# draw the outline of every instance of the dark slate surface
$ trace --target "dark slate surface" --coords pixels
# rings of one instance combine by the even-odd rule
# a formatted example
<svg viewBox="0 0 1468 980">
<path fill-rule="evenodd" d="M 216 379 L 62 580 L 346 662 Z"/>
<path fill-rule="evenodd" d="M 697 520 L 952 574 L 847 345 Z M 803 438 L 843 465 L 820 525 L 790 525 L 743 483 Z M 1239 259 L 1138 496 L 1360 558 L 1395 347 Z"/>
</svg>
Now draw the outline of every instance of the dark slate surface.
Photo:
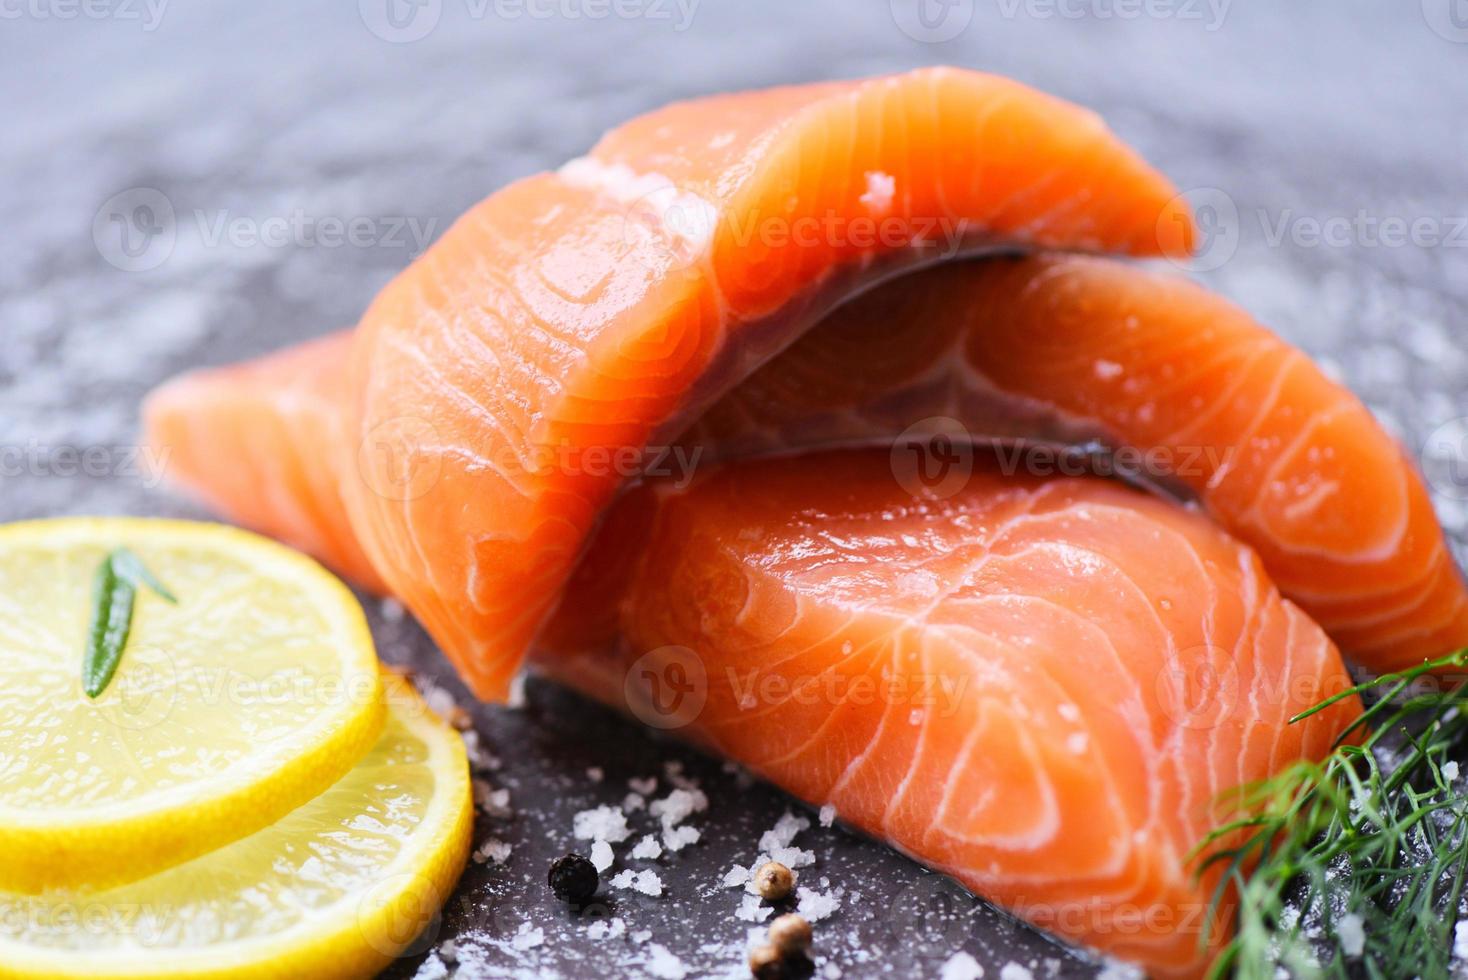
<svg viewBox="0 0 1468 980">
<path fill-rule="evenodd" d="M 931 0 L 924 20 L 907 0 L 768 1 L 625 0 L 614 8 L 591 0 L 428 0 L 389 22 L 385 0 L 317 4 L 38 0 L 5 8 L 0 24 L 0 218 L 10 246 L 0 267 L 0 519 L 78 512 L 196 514 L 158 491 L 134 451 L 137 400 L 147 388 L 180 368 L 235 360 L 353 321 L 375 290 L 471 203 L 501 184 L 584 151 L 604 127 L 672 98 L 778 82 L 864 74 L 940 62 L 1001 71 L 1095 107 L 1195 197 L 1215 235 L 1196 272 L 1319 357 L 1364 396 L 1429 468 L 1444 519 L 1460 539 L 1468 524 L 1464 328 L 1468 289 L 1468 15 L 1451 0 L 1268 3 L 1264 0 Z M 479 840 L 496 836 L 516 846 L 507 866 L 473 866 L 432 939 L 458 941 L 463 975 L 639 975 L 661 943 L 693 974 L 739 974 L 747 924 L 733 918 L 739 893 L 718 886 L 731 863 L 752 860 L 758 838 L 791 802 L 549 686 L 531 684 L 526 708 L 476 710 L 477 729 L 505 766 L 491 780 L 512 792 L 512 819 L 481 818 Z M 1087 975 L 1096 969 L 879 846 L 834 829 L 811 828 L 798 841 L 819 855 L 811 875 L 845 891 L 841 911 L 818 926 L 822 959 L 850 975 L 934 976 L 951 952 L 966 948 L 995 976 L 1012 959 L 1043 975 Z M 623 893 L 580 918 L 555 905 L 542 885 L 548 859 L 569 845 L 574 811 L 623 798 L 626 779 L 658 773 L 680 759 L 712 798 L 701 843 L 658 864 L 668 892 L 657 899 Z M 384 657 L 413 665 L 464 697 L 415 625 L 387 620 L 369 604 Z M 155 234 L 129 255 L 111 218 L 141 204 L 153 206 Z M 648 940 L 588 938 L 588 918 L 615 915 Z M 333 244 L 330 221 L 363 224 L 357 242 Z M 421 949 L 389 973 L 412 977 L 426 958 Z M 1397 241 L 1393 221 L 1416 239 Z"/>
</svg>

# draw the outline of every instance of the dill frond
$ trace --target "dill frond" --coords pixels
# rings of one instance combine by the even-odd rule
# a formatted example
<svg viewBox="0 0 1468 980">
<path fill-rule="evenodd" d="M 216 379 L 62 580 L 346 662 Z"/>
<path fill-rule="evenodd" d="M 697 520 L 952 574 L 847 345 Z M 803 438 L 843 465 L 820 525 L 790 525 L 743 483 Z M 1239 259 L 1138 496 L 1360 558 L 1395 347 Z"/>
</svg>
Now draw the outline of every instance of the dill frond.
<svg viewBox="0 0 1468 980">
<path fill-rule="evenodd" d="M 1202 869 L 1222 867 L 1221 881 L 1213 896 L 1214 912 L 1226 901 L 1236 901 L 1234 934 L 1212 966 L 1211 977 L 1235 976 L 1244 980 L 1276 980 L 1282 970 L 1293 977 L 1445 978 L 1450 975 L 1454 929 L 1468 876 L 1468 796 L 1450 754 L 1468 744 L 1468 688 L 1435 684 L 1437 673 L 1468 666 L 1468 649 L 1406 671 L 1382 676 L 1318 704 L 1291 719 L 1293 723 L 1356 693 L 1368 706 L 1324 760 L 1297 764 L 1267 781 L 1240 788 L 1230 805 L 1236 816 L 1213 831 L 1196 849 Z"/>
</svg>

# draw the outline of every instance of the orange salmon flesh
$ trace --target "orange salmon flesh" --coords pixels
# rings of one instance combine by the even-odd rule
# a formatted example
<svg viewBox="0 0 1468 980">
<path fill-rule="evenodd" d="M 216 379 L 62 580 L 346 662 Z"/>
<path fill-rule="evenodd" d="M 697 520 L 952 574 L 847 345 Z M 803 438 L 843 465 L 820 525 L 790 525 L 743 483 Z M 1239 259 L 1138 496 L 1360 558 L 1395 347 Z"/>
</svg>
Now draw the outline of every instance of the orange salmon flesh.
<svg viewBox="0 0 1468 980">
<path fill-rule="evenodd" d="M 508 186 L 477 205 L 375 298 L 359 325 L 249 364 L 191 373 L 158 389 L 144 405 L 148 441 L 169 453 L 170 475 L 231 518 L 292 543 L 413 611 L 480 697 L 499 699 L 529 656 L 543 673 L 729 757 L 1059 936 L 1141 963 L 1159 977 L 1200 975 L 1228 934 L 1227 902 L 1204 944 L 1213 879 L 1197 876 L 1189 853 L 1219 818 L 1219 794 L 1325 752 L 1361 709 L 1351 698 L 1292 726 L 1288 718 L 1350 684 L 1337 645 L 1368 670 L 1396 669 L 1468 644 L 1468 596 L 1419 474 L 1356 398 L 1239 308 L 1191 283 L 1122 260 L 1188 254 L 1194 225 L 1177 190 L 1084 110 L 996 76 L 941 68 L 882 78 L 732 94 L 671 105 L 613 129 L 583 158 Z M 1128 458 L 1121 476 L 1196 502 L 1194 508 L 1066 467 Z"/>
</svg>

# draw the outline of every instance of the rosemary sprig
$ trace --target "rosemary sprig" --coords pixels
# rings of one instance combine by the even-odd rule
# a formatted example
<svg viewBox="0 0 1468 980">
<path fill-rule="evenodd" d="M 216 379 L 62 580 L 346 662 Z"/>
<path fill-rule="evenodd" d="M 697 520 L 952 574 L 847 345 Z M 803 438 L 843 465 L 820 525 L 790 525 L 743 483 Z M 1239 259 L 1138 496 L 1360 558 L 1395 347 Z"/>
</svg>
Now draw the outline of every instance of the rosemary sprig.
<svg viewBox="0 0 1468 980">
<path fill-rule="evenodd" d="M 176 603 L 177 599 L 143 564 L 134 553 L 123 547 L 111 552 L 100 564 L 94 577 L 90 625 L 88 629 L 82 669 L 83 689 L 89 698 L 95 699 L 104 692 L 118 669 L 130 632 L 138 587 L 146 586 L 170 603 Z"/>
<path fill-rule="evenodd" d="M 1447 756 L 1468 742 L 1467 692 L 1457 686 L 1421 691 L 1426 675 L 1468 666 L 1468 649 L 1403 672 L 1382 676 L 1325 701 L 1290 720 L 1296 722 L 1351 694 L 1360 694 L 1370 704 L 1322 762 L 1297 764 L 1274 778 L 1242 789 L 1234 803 L 1239 817 L 1217 828 L 1200 846 L 1204 868 L 1221 865 L 1224 873 L 1214 900 L 1216 911 L 1231 883 L 1237 891 L 1236 931 L 1213 965 L 1212 976 L 1274 980 L 1280 968 L 1297 977 L 1447 977 L 1452 956 L 1452 932 L 1468 876 L 1468 796 L 1455 780 L 1458 763 Z"/>
</svg>

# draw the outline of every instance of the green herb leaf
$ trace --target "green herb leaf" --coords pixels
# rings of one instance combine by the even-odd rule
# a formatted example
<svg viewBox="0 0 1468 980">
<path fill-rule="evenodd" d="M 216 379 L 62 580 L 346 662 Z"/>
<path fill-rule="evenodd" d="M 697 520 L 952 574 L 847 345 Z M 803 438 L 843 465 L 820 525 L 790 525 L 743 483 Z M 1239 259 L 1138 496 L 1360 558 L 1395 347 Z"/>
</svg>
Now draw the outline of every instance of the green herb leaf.
<svg viewBox="0 0 1468 980">
<path fill-rule="evenodd" d="M 178 600 L 151 572 L 133 552 L 126 548 L 117 548 L 109 556 L 114 572 L 119 577 L 127 580 L 136 588 L 144 584 L 169 603 L 176 604 Z"/>
<path fill-rule="evenodd" d="M 1295 977 L 1382 978 L 1394 976 L 1447 977 L 1451 971 L 1453 922 L 1461 915 L 1468 884 L 1468 799 L 1456 760 L 1468 753 L 1468 688 L 1441 679 L 1424 689 L 1434 672 L 1468 666 L 1468 649 L 1395 674 L 1384 675 L 1351 690 L 1368 698 L 1367 708 L 1348 732 L 1359 744 L 1342 741 L 1319 763 L 1298 763 L 1266 782 L 1240 788 L 1232 800 L 1234 819 L 1220 826 L 1194 851 L 1204 867 L 1222 866 L 1223 875 L 1213 909 L 1224 911 L 1230 885 L 1234 889 L 1235 930 L 1209 972 L 1212 977 L 1271 980 L 1282 970 Z M 1293 718 L 1306 718 L 1339 696 Z"/>
<path fill-rule="evenodd" d="M 131 551 L 120 547 L 108 555 L 99 566 L 94 577 L 91 614 L 82 669 L 83 688 L 88 697 L 95 699 L 104 692 L 118 669 L 131 629 L 138 586 L 145 585 L 173 604 L 177 599 L 163 586 Z"/>
</svg>

